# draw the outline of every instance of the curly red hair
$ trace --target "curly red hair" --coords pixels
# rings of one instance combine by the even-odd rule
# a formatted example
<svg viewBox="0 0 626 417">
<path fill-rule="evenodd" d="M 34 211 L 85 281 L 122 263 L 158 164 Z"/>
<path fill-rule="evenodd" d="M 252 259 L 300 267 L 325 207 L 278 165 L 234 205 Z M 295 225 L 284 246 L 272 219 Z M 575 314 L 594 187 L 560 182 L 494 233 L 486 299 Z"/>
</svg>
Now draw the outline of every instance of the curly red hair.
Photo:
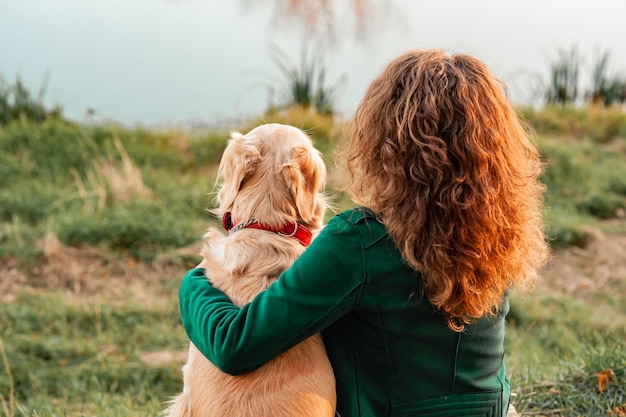
<svg viewBox="0 0 626 417">
<path fill-rule="evenodd" d="M 391 62 L 370 85 L 356 113 L 352 132 L 346 143 L 347 164 L 351 179 L 350 190 L 355 201 L 371 208 L 385 226 L 407 264 L 420 273 L 422 291 L 429 301 L 445 315 L 451 328 L 458 331 L 482 317 L 498 313 L 505 292 L 512 287 L 533 287 L 539 268 L 546 262 L 548 251 L 544 235 L 541 212 L 544 187 L 539 180 L 542 166 L 538 152 L 503 91 L 504 84 L 492 75 L 481 61 L 464 54 L 448 55 L 440 50 L 415 50 L 400 56 Z"/>
</svg>

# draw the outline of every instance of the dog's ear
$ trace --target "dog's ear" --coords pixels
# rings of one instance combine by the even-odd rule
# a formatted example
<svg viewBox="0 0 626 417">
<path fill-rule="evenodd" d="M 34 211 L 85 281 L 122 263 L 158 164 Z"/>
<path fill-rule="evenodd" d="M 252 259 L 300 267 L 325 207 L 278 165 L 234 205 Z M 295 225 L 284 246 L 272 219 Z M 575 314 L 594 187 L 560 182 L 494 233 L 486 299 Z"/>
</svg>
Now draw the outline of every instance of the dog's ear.
<svg viewBox="0 0 626 417">
<path fill-rule="evenodd" d="M 326 170 L 325 165 L 319 153 L 314 149 L 309 148 L 305 146 L 295 146 L 292 150 L 292 162 L 283 166 L 283 174 L 296 205 L 297 209 L 302 220 L 308 223 L 314 222 L 324 208 L 318 201 L 318 194 L 325 182 L 326 178 Z"/>
<path fill-rule="evenodd" d="M 237 194 L 241 188 L 245 179 L 254 173 L 261 157 L 259 150 L 246 139 L 245 136 L 238 132 L 231 132 L 231 138 L 222 158 L 218 171 L 218 177 L 222 182 L 222 186 L 217 196 L 221 209 L 226 210 L 231 208 Z"/>
</svg>

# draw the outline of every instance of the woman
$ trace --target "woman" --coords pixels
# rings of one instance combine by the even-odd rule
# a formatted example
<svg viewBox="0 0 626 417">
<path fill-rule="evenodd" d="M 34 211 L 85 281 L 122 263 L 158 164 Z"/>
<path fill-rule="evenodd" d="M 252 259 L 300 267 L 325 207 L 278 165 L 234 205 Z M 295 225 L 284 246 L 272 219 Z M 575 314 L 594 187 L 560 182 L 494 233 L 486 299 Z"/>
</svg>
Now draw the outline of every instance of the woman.
<svg viewBox="0 0 626 417">
<path fill-rule="evenodd" d="M 232 305 L 226 296 L 208 284 L 201 269 L 189 270 L 180 287 L 180 304 L 184 326 L 192 342 L 223 371 L 233 374 L 248 372 L 321 330 L 337 380 L 338 412 L 341 417 L 506 415 L 511 390 L 504 369 L 504 318 L 509 308 L 507 291 L 514 287 L 530 288 L 547 256 L 540 212 L 543 188 L 538 178 L 541 167 L 539 156 L 502 90 L 502 85 L 478 59 L 462 54 L 448 55 L 438 50 L 414 50 L 398 57 L 371 83 L 357 112 L 346 148 L 352 198 L 362 206 L 335 216 L 299 259 L 272 286 L 241 309 Z"/>
</svg>

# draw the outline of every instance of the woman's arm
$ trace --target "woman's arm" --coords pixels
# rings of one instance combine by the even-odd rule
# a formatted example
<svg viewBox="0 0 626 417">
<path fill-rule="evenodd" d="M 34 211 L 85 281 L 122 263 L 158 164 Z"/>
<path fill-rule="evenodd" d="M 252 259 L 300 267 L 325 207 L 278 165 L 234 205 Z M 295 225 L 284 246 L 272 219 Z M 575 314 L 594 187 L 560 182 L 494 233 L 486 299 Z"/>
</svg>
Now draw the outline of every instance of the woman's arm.
<svg viewBox="0 0 626 417">
<path fill-rule="evenodd" d="M 233 375 L 251 371 L 328 326 L 351 310 L 356 303 L 364 279 L 361 240 L 353 225 L 336 215 L 310 246 L 282 276 L 266 290 L 257 295 L 252 302 L 238 309 L 223 293 L 210 285 L 202 269 L 193 269 L 188 272 L 182 282 L 179 295 L 181 313 L 184 327 L 193 344 L 222 371 Z"/>
</svg>

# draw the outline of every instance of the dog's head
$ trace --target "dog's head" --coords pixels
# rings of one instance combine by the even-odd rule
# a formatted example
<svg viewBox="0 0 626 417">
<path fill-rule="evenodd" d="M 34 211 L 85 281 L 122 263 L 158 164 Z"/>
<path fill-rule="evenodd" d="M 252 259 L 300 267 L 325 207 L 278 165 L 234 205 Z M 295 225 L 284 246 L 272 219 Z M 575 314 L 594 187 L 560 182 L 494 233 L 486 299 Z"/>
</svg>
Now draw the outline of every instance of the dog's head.
<svg viewBox="0 0 626 417">
<path fill-rule="evenodd" d="M 319 152 L 313 146 L 311 139 L 299 129 L 292 126 L 277 124 L 264 124 L 244 135 L 234 131 L 221 160 L 218 175 L 221 186 L 217 196 L 219 206 L 215 213 L 221 216 L 226 212 L 231 212 L 234 219 L 245 220 L 253 217 L 269 226 L 278 227 L 286 222 L 297 221 L 312 229 L 321 228 L 326 202 L 321 191 L 326 179 L 326 168 Z"/>
</svg>

